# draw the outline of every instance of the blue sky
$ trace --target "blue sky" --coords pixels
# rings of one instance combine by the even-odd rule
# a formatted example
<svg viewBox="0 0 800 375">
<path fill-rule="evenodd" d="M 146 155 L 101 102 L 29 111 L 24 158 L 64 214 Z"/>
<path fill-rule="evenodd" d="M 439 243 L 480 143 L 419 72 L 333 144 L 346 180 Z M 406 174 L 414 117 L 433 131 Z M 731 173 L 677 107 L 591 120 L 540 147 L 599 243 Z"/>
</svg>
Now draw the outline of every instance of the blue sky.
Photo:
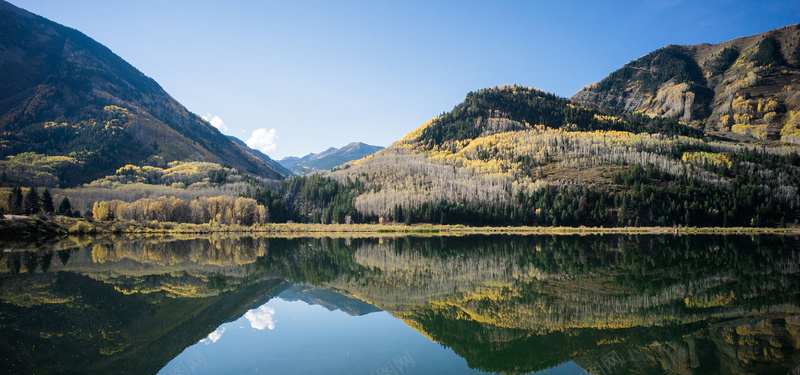
<svg viewBox="0 0 800 375">
<path fill-rule="evenodd" d="M 567 97 L 632 60 L 668 44 L 718 43 L 734 38 L 760 33 L 800 21 L 800 1 L 499 1 L 240 1 L 232 2 L 204 1 L 10 0 L 17 6 L 78 30 L 99 41 L 157 82 L 191 111 L 224 125 L 223 132 L 260 146 L 270 157 L 300 156 L 357 141 L 386 146 L 441 113 L 460 103 L 468 92 L 504 84 L 517 84 L 535 87 Z"/>
</svg>

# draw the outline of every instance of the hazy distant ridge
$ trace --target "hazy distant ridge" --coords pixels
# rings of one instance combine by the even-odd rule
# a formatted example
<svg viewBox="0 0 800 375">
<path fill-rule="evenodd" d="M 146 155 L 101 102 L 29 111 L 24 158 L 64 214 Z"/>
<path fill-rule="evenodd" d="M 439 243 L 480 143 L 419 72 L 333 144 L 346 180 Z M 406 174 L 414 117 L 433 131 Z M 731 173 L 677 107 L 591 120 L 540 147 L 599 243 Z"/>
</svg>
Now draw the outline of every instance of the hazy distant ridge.
<svg viewBox="0 0 800 375">
<path fill-rule="evenodd" d="M 320 153 L 311 153 L 301 158 L 295 157 L 287 157 L 280 160 L 279 163 L 296 174 L 300 175 L 322 170 L 329 170 L 335 167 L 350 161 L 359 159 L 384 149 L 380 146 L 374 146 L 358 142 L 354 142 L 340 148 L 332 147 Z"/>
</svg>

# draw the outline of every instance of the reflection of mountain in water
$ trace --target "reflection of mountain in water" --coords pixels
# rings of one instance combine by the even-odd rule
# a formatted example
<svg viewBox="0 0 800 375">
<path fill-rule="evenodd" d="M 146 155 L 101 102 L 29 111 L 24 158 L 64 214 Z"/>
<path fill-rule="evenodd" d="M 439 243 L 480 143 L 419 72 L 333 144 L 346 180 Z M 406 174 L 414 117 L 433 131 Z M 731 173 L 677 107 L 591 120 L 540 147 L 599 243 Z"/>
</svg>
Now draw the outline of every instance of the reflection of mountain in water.
<svg viewBox="0 0 800 375">
<path fill-rule="evenodd" d="M 257 282 L 234 292 L 222 292 L 215 296 L 195 298 L 186 298 L 120 293 L 112 285 L 70 272 L 36 274 L 23 280 L 26 285 L 12 285 L 24 279 L 4 280 L 2 287 L 18 290 L 34 287 L 33 299 L 21 294 L 15 294 L 11 303 L 3 297 L 0 331 L 0 368 L 15 373 L 116 373 L 122 371 L 139 374 L 154 373 L 189 346 L 198 342 L 224 322 L 237 319 L 256 304 L 280 292 L 283 282 L 277 280 Z M 48 299 L 37 298 L 44 294 Z"/>
<path fill-rule="evenodd" d="M 125 293 L 151 293 L 164 292 L 169 296 L 184 296 L 195 297 L 216 295 L 222 290 L 230 290 L 241 282 L 247 272 L 243 265 L 255 262 L 257 258 L 267 253 L 268 239 L 257 240 L 249 237 L 233 237 L 221 238 L 216 236 L 177 238 L 161 236 L 134 240 L 121 237 L 109 238 L 74 238 L 48 246 L 41 246 L 33 251 L 7 253 L 0 265 L 0 271 L 15 274 L 22 272 L 63 271 L 78 273 L 113 285 L 116 290 Z"/>
<path fill-rule="evenodd" d="M 360 316 L 381 310 L 373 305 L 364 302 L 358 299 L 347 297 L 328 289 L 319 289 L 298 284 L 294 284 L 277 296 L 286 301 L 302 301 L 312 305 L 318 305 L 323 307 L 330 311 L 339 310 L 344 312 L 352 316 Z"/>
<path fill-rule="evenodd" d="M 245 270 L 238 264 L 249 258 L 253 262 L 264 250 L 257 245 L 232 239 L 197 239 L 182 241 L 161 238 L 141 241 L 126 240 L 82 242 L 78 240 L 40 248 L 36 251 L 0 253 L 0 263 L 5 268 L 0 275 L 0 370 L 16 373 L 154 373 L 185 349 L 204 338 L 222 323 L 238 319 L 249 309 L 259 306 L 279 293 L 288 285 L 281 280 L 262 277 L 246 279 Z"/>
<path fill-rule="evenodd" d="M 60 361 L 66 368 L 101 371 L 122 364 L 148 373 L 227 322 L 276 295 L 361 315 L 381 308 L 433 340 L 451 348 L 473 367 L 486 371 L 513 374 L 540 371 L 572 360 L 590 373 L 635 373 L 640 374 L 787 373 L 800 363 L 800 252 L 792 238 L 758 237 L 587 236 L 543 237 L 472 236 L 463 238 L 317 239 L 214 238 L 78 241 L 48 249 L 0 254 L 0 312 L 0 347 L 3 366 L 43 373 Z M 276 277 L 315 287 L 283 284 Z"/>
<path fill-rule="evenodd" d="M 432 241 L 410 239 L 364 244 L 355 249 L 354 258 L 365 275 L 357 280 L 345 276 L 325 284 L 370 302 L 400 318 L 431 339 L 452 348 L 473 367 L 492 372 L 523 373 L 542 370 L 572 360 L 588 370 L 599 364 L 618 368 L 603 370 L 612 373 L 784 373 L 800 361 L 798 286 L 800 259 L 795 243 L 784 239 L 717 237 L 613 237 L 475 238 L 464 240 Z"/>
</svg>

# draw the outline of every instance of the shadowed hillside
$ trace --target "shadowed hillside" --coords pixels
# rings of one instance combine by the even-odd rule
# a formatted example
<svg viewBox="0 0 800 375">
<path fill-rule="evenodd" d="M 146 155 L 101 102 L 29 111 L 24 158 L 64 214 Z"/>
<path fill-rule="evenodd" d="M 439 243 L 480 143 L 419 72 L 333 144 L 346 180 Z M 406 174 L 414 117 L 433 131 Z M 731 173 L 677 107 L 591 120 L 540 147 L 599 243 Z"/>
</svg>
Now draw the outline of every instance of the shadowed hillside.
<svg viewBox="0 0 800 375">
<path fill-rule="evenodd" d="M 104 176 L 125 165 L 159 161 L 188 160 L 229 163 L 251 173 L 270 178 L 281 178 L 280 174 L 227 138 L 200 117 L 190 112 L 167 93 L 153 80 L 137 70 L 107 48 L 78 31 L 65 27 L 3 2 L 0 6 L 0 117 L 0 157 L 21 155 L 29 160 L 18 164 L 4 163 L 4 183 L 34 184 L 41 186 L 72 186 Z"/>
</svg>

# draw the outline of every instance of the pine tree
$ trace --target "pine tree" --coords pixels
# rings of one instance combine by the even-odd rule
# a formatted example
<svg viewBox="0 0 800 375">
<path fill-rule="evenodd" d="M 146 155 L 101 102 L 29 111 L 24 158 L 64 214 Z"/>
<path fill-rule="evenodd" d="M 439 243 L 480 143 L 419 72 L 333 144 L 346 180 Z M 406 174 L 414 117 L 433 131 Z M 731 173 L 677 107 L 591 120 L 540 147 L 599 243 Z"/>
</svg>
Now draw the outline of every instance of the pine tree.
<svg viewBox="0 0 800 375">
<path fill-rule="evenodd" d="M 61 201 L 58 208 L 57 214 L 60 215 L 69 216 L 73 216 L 72 207 L 70 202 L 68 198 L 65 196 Z"/>
<path fill-rule="evenodd" d="M 772 64 L 783 64 L 783 59 L 779 42 L 773 37 L 766 37 L 759 43 L 755 54 L 752 59 L 756 66 L 766 66 Z"/>
<path fill-rule="evenodd" d="M 25 196 L 23 204 L 23 209 L 24 213 L 29 215 L 38 213 L 41 211 L 40 204 L 40 197 L 36 191 L 35 187 L 31 187 L 28 192 Z"/>
<path fill-rule="evenodd" d="M 42 194 L 41 198 L 42 202 L 42 211 L 49 214 L 53 214 L 55 211 L 54 205 L 53 198 L 51 194 L 47 188 L 46 188 Z"/>
<path fill-rule="evenodd" d="M 23 213 L 23 197 L 21 189 L 19 186 L 13 188 L 11 193 L 8 199 L 8 205 L 10 214 L 18 215 Z"/>
</svg>

